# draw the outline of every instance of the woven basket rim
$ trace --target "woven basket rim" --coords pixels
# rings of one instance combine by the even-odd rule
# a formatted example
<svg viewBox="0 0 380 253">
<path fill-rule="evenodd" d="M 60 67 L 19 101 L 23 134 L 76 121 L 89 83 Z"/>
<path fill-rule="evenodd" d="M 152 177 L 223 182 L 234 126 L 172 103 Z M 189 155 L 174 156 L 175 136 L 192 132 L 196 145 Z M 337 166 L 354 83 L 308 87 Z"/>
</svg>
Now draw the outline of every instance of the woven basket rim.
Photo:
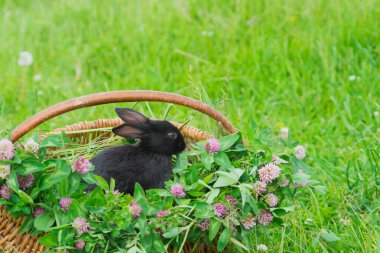
<svg viewBox="0 0 380 253">
<path fill-rule="evenodd" d="M 91 121 L 82 121 L 54 129 L 53 130 L 43 134 L 40 136 L 42 139 L 47 136 L 58 133 L 63 132 L 69 135 L 70 138 L 72 134 L 78 135 L 76 136 L 83 135 L 93 132 L 105 132 L 105 129 L 107 129 L 118 126 L 124 123 L 120 118 L 113 118 L 111 119 L 99 119 Z M 178 128 L 182 127 L 181 132 L 185 138 L 191 139 L 195 141 L 199 141 L 208 139 L 213 137 L 213 135 L 196 127 L 191 126 L 182 124 L 174 121 L 169 122 Z M 90 130 L 87 133 L 86 130 Z"/>
</svg>

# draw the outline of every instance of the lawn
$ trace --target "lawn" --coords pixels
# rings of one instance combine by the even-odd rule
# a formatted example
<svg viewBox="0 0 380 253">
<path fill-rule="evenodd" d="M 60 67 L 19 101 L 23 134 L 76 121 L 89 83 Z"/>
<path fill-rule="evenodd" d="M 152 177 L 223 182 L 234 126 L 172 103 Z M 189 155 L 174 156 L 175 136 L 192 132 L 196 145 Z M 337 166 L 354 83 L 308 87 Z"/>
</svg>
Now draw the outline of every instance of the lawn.
<svg viewBox="0 0 380 253">
<path fill-rule="evenodd" d="M 272 252 L 379 252 L 380 240 L 379 230 L 380 152 L 380 38 L 379 26 L 380 3 L 376 0 L 204 1 L 73 1 L 23 1 L 1 0 L 0 39 L 0 129 L 11 129 L 41 110 L 66 99 L 98 92 L 126 89 L 146 89 L 173 92 L 199 99 L 209 103 L 224 113 L 249 141 L 253 139 L 252 124 L 261 129 L 269 127 L 277 132 L 284 127 L 289 128 L 292 136 L 307 147 L 307 160 L 312 166 L 312 174 L 327 187 L 326 195 L 314 195 L 311 191 L 309 196 L 295 200 L 296 211 L 289 215 L 284 226 L 265 234 L 252 235 L 253 240 L 267 245 Z M 80 121 L 115 117 L 112 105 L 77 110 L 59 117 L 44 124 L 40 129 L 51 129 Z M 192 115 L 190 124 L 206 130 L 215 129 L 215 125 L 200 114 L 175 106 L 168 115 L 171 120 L 183 121 Z M 165 114 L 166 105 L 154 103 L 140 103 L 136 107 L 158 118 Z M 29 51 L 33 56 L 33 65 L 25 67 L 16 64 L 21 51 Z"/>
</svg>

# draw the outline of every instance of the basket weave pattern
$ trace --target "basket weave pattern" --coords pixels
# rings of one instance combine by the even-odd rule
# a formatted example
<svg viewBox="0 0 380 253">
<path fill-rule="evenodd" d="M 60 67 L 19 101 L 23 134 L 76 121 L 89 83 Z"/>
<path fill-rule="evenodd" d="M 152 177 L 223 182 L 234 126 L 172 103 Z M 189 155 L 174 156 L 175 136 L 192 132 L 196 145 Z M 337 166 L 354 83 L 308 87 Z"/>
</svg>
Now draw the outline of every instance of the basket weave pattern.
<svg viewBox="0 0 380 253">
<path fill-rule="evenodd" d="M 105 128 L 109 128 L 118 126 L 124 123 L 121 119 L 117 118 L 115 119 L 101 119 L 94 121 L 86 122 L 81 122 L 70 125 L 63 128 L 59 128 L 54 130 L 48 134 L 54 133 L 58 133 L 63 132 L 67 133 L 67 137 L 71 139 L 71 140 L 80 144 L 84 144 L 88 143 L 92 139 L 99 138 L 103 139 L 108 138 L 113 134 L 109 131 L 104 130 Z M 182 126 L 182 124 L 175 122 L 170 122 L 174 125 L 179 128 L 181 127 L 181 132 L 184 137 L 190 140 L 195 141 L 199 141 L 207 139 L 211 137 L 211 134 L 200 130 L 194 127 L 188 126 Z M 86 133 L 69 133 L 72 132 L 83 131 L 86 130 L 93 130 Z M 41 137 L 42 139 L 47 135 L 42 135 Z"/>
<path fill-rule="evenodd" d="M 25 218 L 16 218 L 10 217 L 9 212 L 6 211 L 4 207 L 1 207 L 0 226 L 0 252 L 19 252 L 26 253 L 43 252 L 45 248 L 38 243 L 38 238 L 40 237 L 35 236 L 31 236 L 26 233 L 22 234 L 19 232 Z"/>
</svg>

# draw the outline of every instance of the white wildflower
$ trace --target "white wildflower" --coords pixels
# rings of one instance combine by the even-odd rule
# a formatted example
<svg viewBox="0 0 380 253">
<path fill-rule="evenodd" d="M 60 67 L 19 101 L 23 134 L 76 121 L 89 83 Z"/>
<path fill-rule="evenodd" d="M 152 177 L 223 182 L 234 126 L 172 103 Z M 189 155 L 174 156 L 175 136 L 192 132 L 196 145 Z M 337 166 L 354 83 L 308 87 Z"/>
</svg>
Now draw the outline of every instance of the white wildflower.
<svg viewBox="0 0 380 253">
<path fill-rule="evenodd" d="M 20 53 L 18 61 L 18 65 L 21 66 L 28 66 L 32 64 L 33 62 L 33 58 L 31 53 L 26 51 L 24 51 Z"/>
<path fill-rule="evenodd" d="M 29 140 L 28 138 L 24 144 L 25 150 L 25 151 L 31 154 L 38 154 L 39 148 L 39 144 L 36 142 L 31 138 L 29 138 Z"/>
<path fill-rule="evenodd" d="M 257 247 L 257 251 L 269 252 L 268 251 L 268 247 L 266 245 L 262 244 L 258 244 Z"/>
<path fill-rule="evenodd" d="M 294 153 L 297 158 L 300 159 L 304 159 L 306 155 L 306 151 L 305 147 L 304 147 L 300 145 L 295 148 L 295 153 Z"/>
<path fill-rule="evenodd" d="M 361 76 L 351 75 L 348 77 L 348 81 L 352 82 L 358 80 L 356 81 L 360 81 L 361 78 L 359 77 Z"/>
<path fill-rule="evenodd" d="M 8 165 L 0 165 L 0 178 L 3 179 L 7 179 L 8 175 L 9 177 L 10 171 L 10 166 Z"/>
<path fill-rule="evenodd" d="M 340 217 L 340 222 L 345 226 L 349 226 L 351 223 L 352 222 L 348 219 L 344 217 L 342 217 L 341 219 Z"/>
<path fill-rule="evenodd" d="M 37 74 L 33 76 L 33 80 L 36 82 L 40 81 L 42 79 L 42 75 L 41 74 Z"/>
<path fill-rule="evenodd" d="M 283 139 L 287 139 L 289 135 L 289 128 L 285 127 L 284 127 L 280 129 L 280 133 L 279 138 Z"/>
</svg>

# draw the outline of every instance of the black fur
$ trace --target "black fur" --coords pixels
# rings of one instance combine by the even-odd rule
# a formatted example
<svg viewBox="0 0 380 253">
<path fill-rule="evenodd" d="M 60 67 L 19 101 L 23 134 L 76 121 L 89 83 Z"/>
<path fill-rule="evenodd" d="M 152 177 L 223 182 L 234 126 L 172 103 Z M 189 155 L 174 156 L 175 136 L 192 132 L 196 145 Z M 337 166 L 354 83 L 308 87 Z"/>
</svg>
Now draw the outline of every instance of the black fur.
<svg viewBox="0 0 380 253">
<path fill-rule="evenodd" d="M 182 152 L 186 147 L 185 142 L 183 137 L 177 128 L 167 121 L 150 120 L 143 115 L 133 110 L 117 108 L 116 112 L 126 123 L 113 129 L 114 133 L 124 137 L 139 139 L 140 140 L 137 144 L 112 147 L 104 150 L 90 160 L 95 168 L 94 173 L 101 176 L 109 182 L 111 178 L 115 179 L 116 185 L 115 189 L 121 192 L 132 194 L 137 181 L 144 189 L 159 188 L 163 188 L 165 182 L 171 177 L 172 167 L 171 156 Z M 88 190 L 92 189 L 95 186 L 90 186 Z"/>
</svg>

